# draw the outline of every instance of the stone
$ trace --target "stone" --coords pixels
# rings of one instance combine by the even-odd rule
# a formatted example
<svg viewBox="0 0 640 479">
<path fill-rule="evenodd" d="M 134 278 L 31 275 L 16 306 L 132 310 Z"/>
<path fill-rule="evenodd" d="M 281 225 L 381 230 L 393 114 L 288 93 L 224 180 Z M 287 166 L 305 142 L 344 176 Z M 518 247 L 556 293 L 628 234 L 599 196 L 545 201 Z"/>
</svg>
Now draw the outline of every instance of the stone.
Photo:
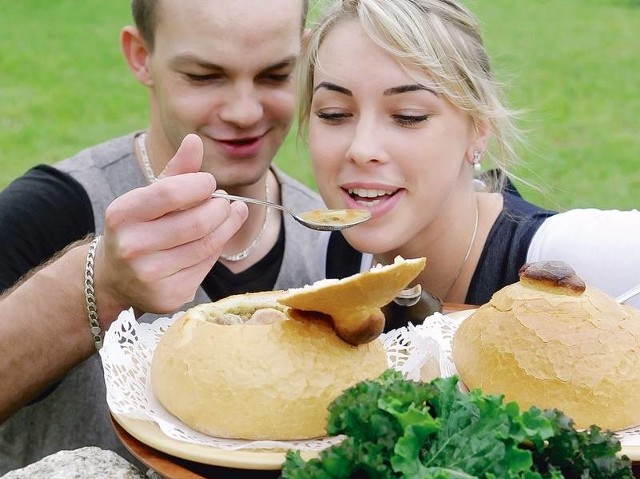
<svg viewBox="0 0 640 479">
<path fill-rule="evenodd" d="M 23 468 L 8 472 L 0 479 L 148 479 L 153 476 L 145 475 L 137 468 L 114 452 L 95 447 L 85 447 L 74 450 L 63 450 L 44 458 L 37 462 Z"/>
</svg>

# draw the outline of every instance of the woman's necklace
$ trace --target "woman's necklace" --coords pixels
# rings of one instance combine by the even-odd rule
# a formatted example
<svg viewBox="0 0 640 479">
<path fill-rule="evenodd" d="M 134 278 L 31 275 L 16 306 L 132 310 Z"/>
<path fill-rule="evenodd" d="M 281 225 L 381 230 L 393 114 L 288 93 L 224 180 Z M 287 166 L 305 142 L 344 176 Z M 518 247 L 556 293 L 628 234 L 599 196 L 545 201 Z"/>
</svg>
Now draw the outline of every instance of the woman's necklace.
<svg viewBox="0 0 640 479">
<path fill-rule="evenodd" d="M 230 262 L 238 262 L 248 257 L 258 245 L 266 229 L 268 220 L 268 208 L 263 208 L 265 213 L 263 223 L 260 231 L 246 249 L 243 250 L 234 254 L 226 255 L 221 253 L 220 258 Z M 146 133 L 142 133 L 136 137 L 136 143 L 139 150 L 141 159 L 147 179 L 151 183 L 157 181 L 157 177 L 155 175 L 151 166 L 146 147 Z M 268 185 L 268 181 L 265 181 L 265 200 L 269 201 L 270 191 Z"/>
<path fill-rule="evenodd" d="M 457 282 L 463 270 L 467 260 L 470 255 L 473 246 L 476 238 L 478 228 L 479 220 L 479 213 L 478 202 L 476 198 L 475 207 L 475 223 L 473 231 L 467 250 L 465 254 L 462 262 L 454 279 L 446 293 L 442 298 L 443 301 L 446 301 L 453 288 Z"/>
</svg>

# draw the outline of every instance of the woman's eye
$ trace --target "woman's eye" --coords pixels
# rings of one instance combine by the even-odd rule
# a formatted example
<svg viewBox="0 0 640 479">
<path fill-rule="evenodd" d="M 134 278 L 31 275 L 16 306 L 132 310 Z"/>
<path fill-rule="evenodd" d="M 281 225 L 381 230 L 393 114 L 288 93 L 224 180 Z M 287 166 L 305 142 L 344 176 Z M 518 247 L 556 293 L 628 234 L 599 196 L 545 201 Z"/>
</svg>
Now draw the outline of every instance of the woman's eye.
<svg viewBox="0 0 640 479">
<path fill-rule="evenodd" d="M 402 126 L 414 126 L 429 119 L 430 115 L 425 114 L 423 115 L 393 115 L 393 119 Z"/>
<path fill-rule="evenodd" d="M 346 113 L 340 112 L 335 112 L 317 111 L 316 116 L 321 120 L 330 124 L 338 124 L 350 116 Z"/>
</svg>

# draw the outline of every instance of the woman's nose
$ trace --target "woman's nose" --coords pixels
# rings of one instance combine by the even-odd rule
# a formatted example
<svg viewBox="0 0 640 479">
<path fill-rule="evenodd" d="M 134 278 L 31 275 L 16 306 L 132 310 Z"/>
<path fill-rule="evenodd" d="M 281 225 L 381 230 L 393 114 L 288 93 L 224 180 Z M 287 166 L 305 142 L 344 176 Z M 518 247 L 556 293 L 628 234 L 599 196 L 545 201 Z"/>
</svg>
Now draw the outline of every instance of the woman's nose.
<svg viewBox="0 0 640 479">
<path fill-rule="evenodd" d="M 264 114 L 264 108 L 259 94 L 253 87 L 239 86 L 230 91 L 222 107 L 219 112 L 219 116 L 223 121 L 234 124 L 236 126 L 244 128 L 251 127 L 261 120 Z"/>
<path fill-rule="evenodd" d="M 372 162 L 380 162 L 385 161 L 385 156 L 381 140 L 378 134 L 376 133 L 377 129 L 374 124 L 366 122 L 358 122 L 353 131 L 353 135 L 348 149 L 346 153 L 348 161 L 363 165 Z"/>
</svg>

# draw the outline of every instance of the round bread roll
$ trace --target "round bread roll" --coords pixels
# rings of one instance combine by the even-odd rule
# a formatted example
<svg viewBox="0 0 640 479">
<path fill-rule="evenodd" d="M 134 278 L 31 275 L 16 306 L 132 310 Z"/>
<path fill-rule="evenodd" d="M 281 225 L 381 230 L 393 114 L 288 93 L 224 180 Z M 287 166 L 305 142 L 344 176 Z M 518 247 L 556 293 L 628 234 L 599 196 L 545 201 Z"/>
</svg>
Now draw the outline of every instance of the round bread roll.
<svg viewBox="0 0 640 479">
<path fill-rule="evenodd" d="M 470 388 L 480 388 L 486 393 L 504 394 L 506 400 L 516 401 L 523 409 L 535 405 L 542 408 L 556 408 L 573 418 L 577 427 L 587 427 L 594 424 L 607 429 L 620 430 L 640 423 L 640 311 L 617 303 L 608 295 L 594 287 L 586 286 L 564 262 L 542 262 L 526 265 L 521 269 L 519 282 L 508 286 L 495 293 L 489 303 L 482 306 L 462 323 L 455 334 L 452 345 L 453 359 L 462 381 Z"/>
<path fill-rule="evenodd" d="M 360 381 L 377 377 L 388 367 L 387 355 L 379 339 L 359 346 L 349 345 L 337 336 L 330 322 L 306 317 L 303 311 L 290 316 L 290 309 L 277 302 L 285 293 L 281 291 L 238 295 L 190 309 L 164 333 L 154 353 L 151 369 L 152 387 L 157 397 L 166 409 L 192 428 L 205 434 L 225 438 L 291 440 L 326 436 L 327 407 L 342 391 Z"/>
</svg>

